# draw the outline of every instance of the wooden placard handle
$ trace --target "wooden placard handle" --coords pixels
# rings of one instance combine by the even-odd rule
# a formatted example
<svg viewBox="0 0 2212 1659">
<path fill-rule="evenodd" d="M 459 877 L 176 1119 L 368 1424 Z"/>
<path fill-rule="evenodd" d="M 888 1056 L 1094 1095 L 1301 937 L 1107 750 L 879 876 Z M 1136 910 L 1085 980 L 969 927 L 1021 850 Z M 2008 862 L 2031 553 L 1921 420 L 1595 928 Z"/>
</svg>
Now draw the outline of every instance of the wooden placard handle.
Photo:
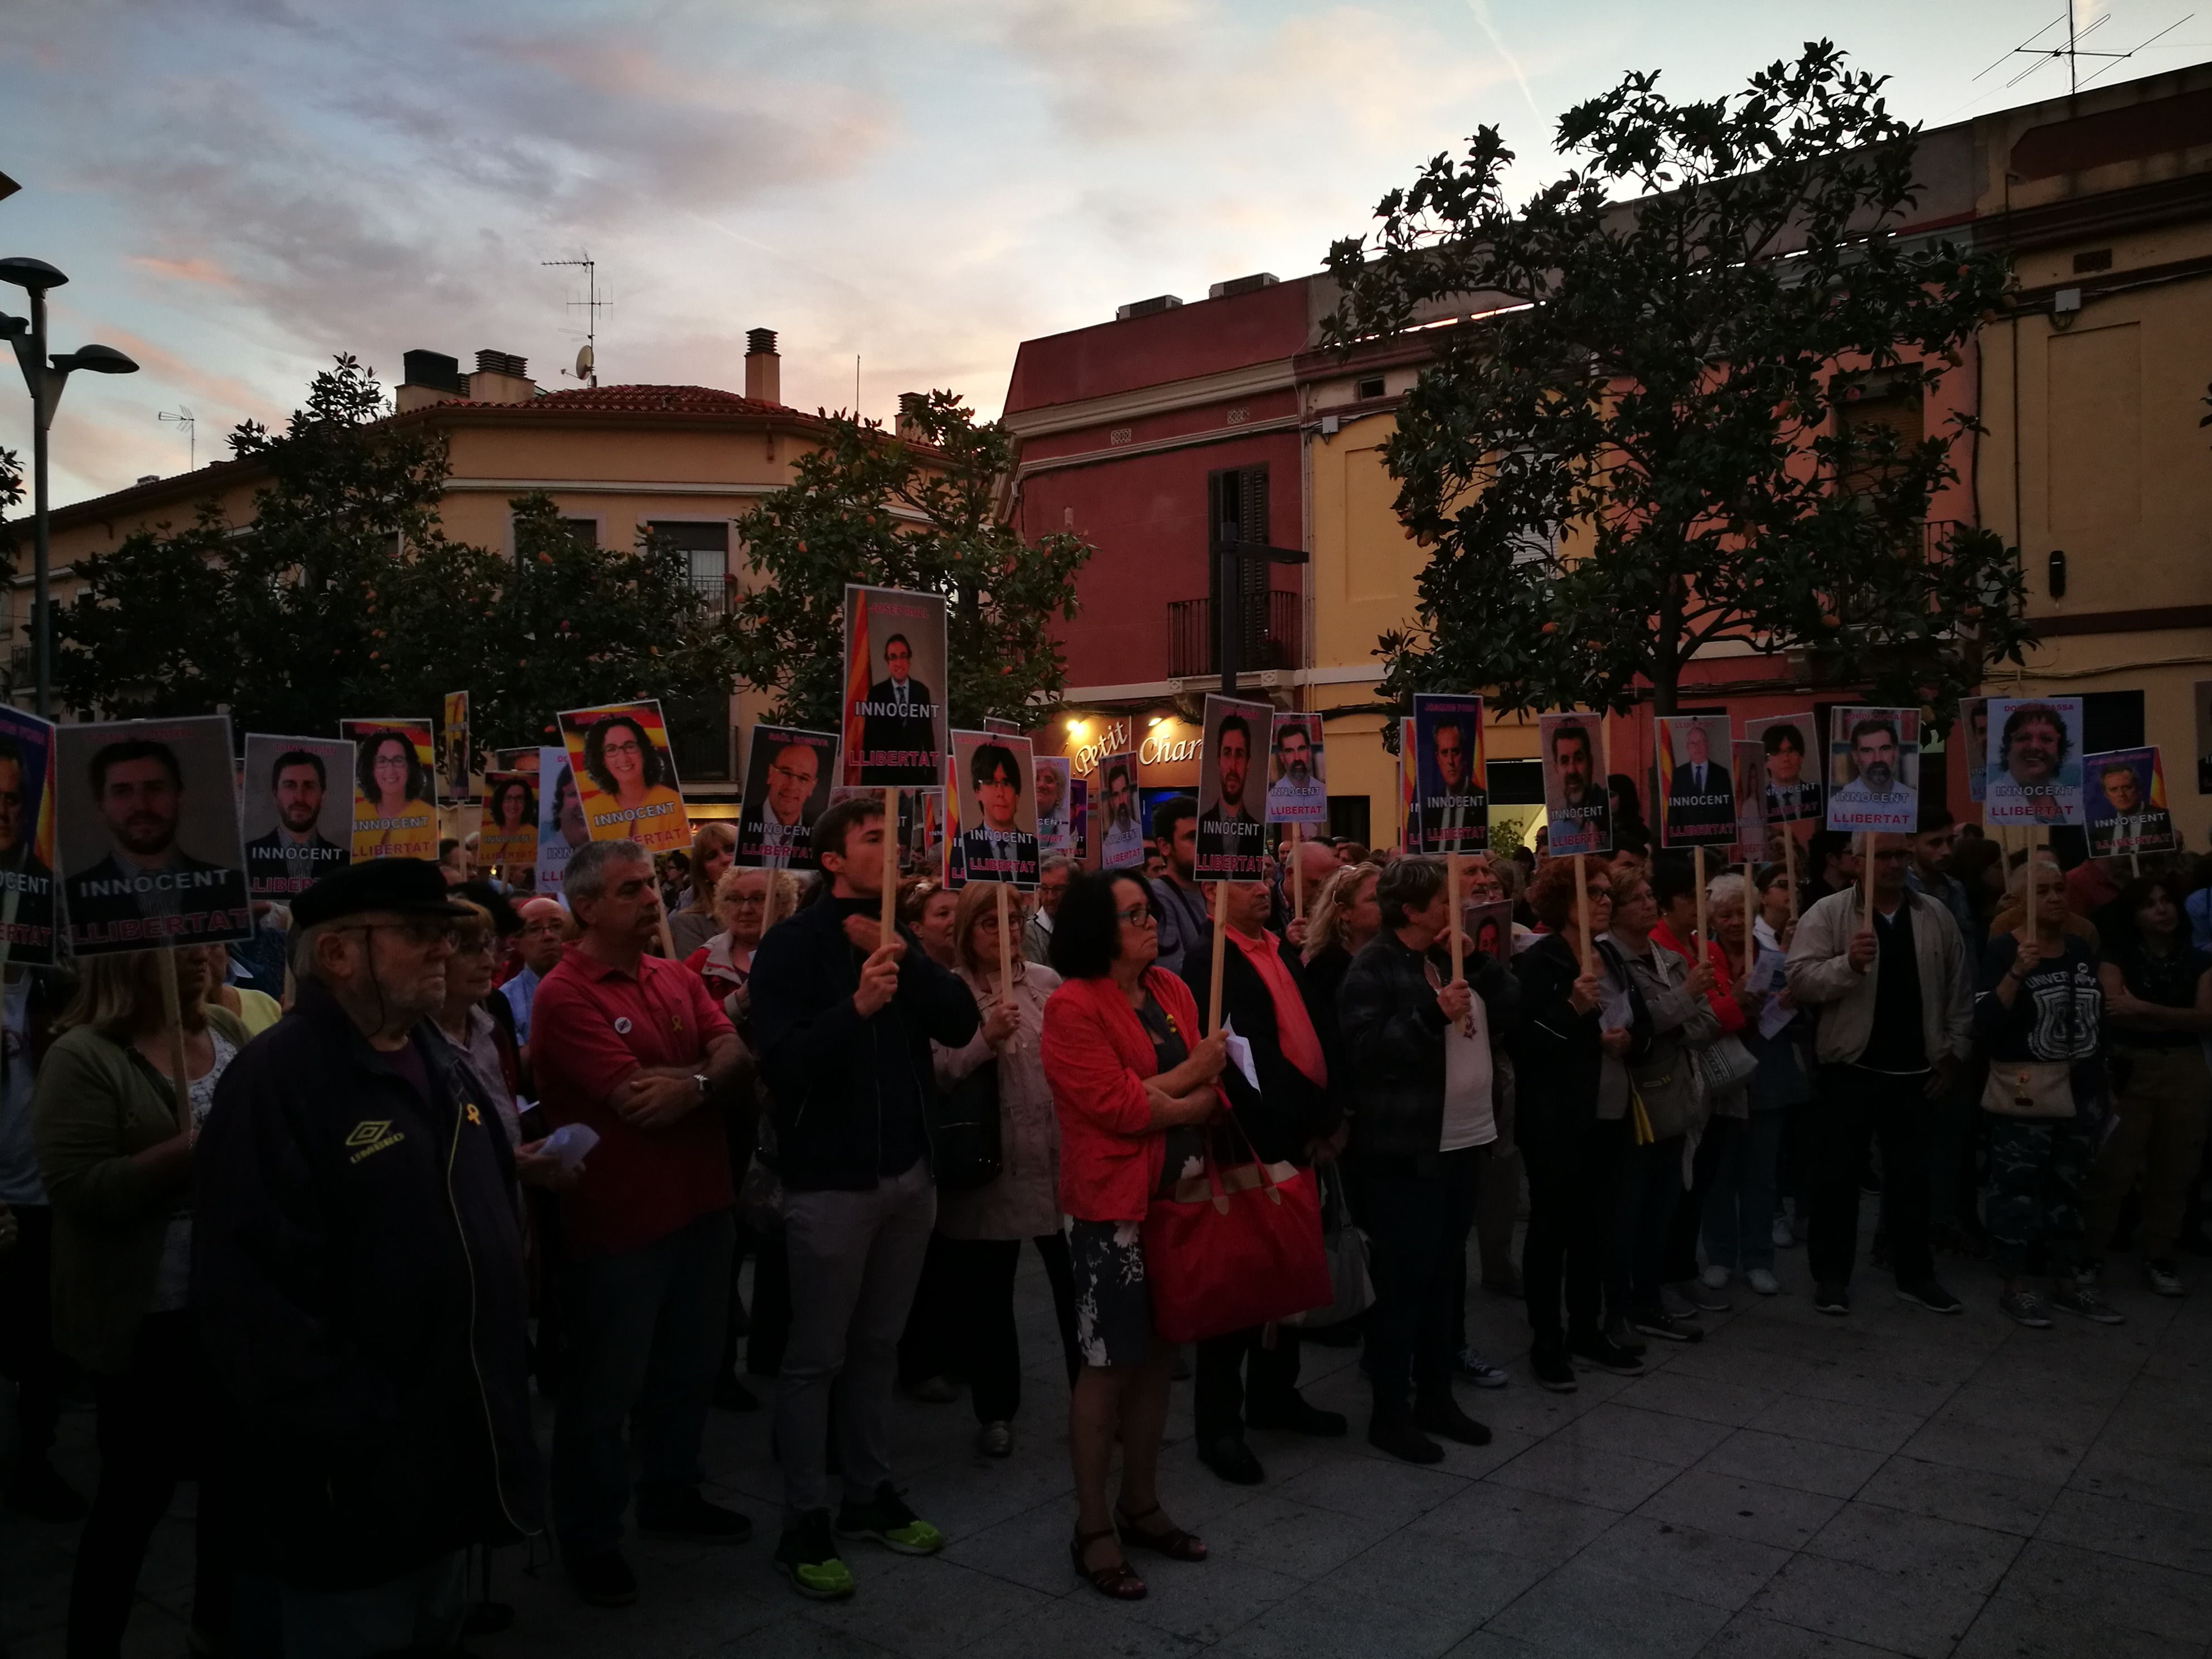
<svg viewBox="0 0 2212 1659">
<path fill-rule="evenodd" d="M 176 951 L 173 944 L 165 943 L 161 948 L 162 964 L 160 979 L 168 1042 L 174 1106 L 179 1133 L 190 1138 L 194 1127 L 190 1096 L 189 1062 L 185 1033 L 181 1023 L 181 999 Z"/>
<path fill-rule="evenodd" d="M 999 975 L 998 994 L 1002 1006 L 1010 1006 L 1012 977 L 1011 932 L 1007 885 L 1003 881 L 996 884 L 995 901 L 999 941 Z"/>
<path fill-rule="evenodd" d="M 1581 971 L 1585 977 L 1594 974 L 1594 944 L 1590 935 L 1590 929 L 1585 855 L 1577 852 L 1573 855 L 1575 872 L 1577 930 L 1580 940 Z"/>
<path fill-rule="evenodd" d="M 1220 1029 L 1221 1018 L 1222 982 L 1224 963 L 1226 927 L 1226 881 L 1212 882 L 1213 910 L 1211 949 L 1211 969 L 1205 1034 L 1211 1035 Z"/>
<path fill-rule="evenodd" d="M 896 840 L 897 820 L 897 787 L 887 785 L 884 790 L 882 889 L 880 897 L 880 944 L 887 945 L 896 937 L 897 868 Z"/>
<path fill-rule="evenodd" d="M 1461 896 L 1462 890 L 1461 854 L 1454 850 L 1447 854 L 1448 897 L 1449 916 L 1451 978 L 1455 982 L 1463 979 L 1464 935 L 1462 923 Z"/>
<path fill-rule="evenodd" d="M 1695 888 L 1695 927 L 1692 966 L 1704 963 L 1709 936 L 1709 922 L 1706 891 L 1705 849 L 1702 843 L 1693 847 L 1693 878 Z"/>
</svg>

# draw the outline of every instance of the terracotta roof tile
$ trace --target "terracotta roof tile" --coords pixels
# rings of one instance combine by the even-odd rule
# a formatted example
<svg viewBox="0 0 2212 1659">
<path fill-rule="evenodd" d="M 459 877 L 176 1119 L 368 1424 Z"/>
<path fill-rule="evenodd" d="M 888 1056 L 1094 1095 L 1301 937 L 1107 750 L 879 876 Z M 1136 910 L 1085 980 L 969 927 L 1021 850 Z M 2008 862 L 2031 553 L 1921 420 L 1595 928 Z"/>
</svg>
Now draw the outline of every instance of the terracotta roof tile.
<svg viewBox="0 0 2212 1659">
<path fill-rule="evenodd" d="M 725 390 L 693 385 L 616 385 L 572 388 L 544 393 L 518 405 L 465 401 L 431 406 L 434 408 L 526 408 L 535 412 L 631 413 L 680 412 L 684 413 L 768 416 L 795 414 L 788 406 L 750 398 Z"/>
</svg>

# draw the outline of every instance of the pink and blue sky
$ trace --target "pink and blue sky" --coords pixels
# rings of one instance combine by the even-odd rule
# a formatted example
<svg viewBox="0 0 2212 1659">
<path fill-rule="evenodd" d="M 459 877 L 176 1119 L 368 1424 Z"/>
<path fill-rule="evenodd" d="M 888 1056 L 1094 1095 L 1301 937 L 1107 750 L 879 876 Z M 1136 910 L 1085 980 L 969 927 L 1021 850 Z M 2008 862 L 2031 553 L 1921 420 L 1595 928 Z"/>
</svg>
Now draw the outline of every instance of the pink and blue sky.
<svg viewBox="0 0 2212 1659">
<path fill-rule="evenodd" d="M 404 349 L 521 353 L 549 386 L 580 343 L 578 274 L 540 265 L 589 250 L 614 301 L 599 331 L 601 380 L 740 385 L 745 329 L 781 331 L 787 402 L 850 407 L 886 416 L 902 391 L 950 386 L 995 413 L 1019 340 L 1109 319 L 1117 303 L 1267 269 L 1286 276 L 1315 269 L 1332 237 L 1363 228 L 1376 198 L 1483 122 L 1503 126 L 1529 185 L 1550 174 L 1553 118 L 1634 68 L 1657 68 L 1676 96 L 1713 96 L 1817 33 L 1892 77 L 1893 107 L 1931 125 L 2065 90 L 2063 65 L 2006 89 L 2011 70 L 1972 78 L 2064 0 L 15 0 L 0 16 L 0 168 L 24 187 L 0 206 L 0 252 L 46 258 L 73 279 L 53 296 L 56 346 L 103 340 L 139 358 L 141 375 L 74 381 L 54 435 L 58 502 L 184 469 L 186 441 L 158 412 L 192 410 L 204 465 L 239 419 L 281 420 L 314 369 L 350 349 L 395 382 Z M 2193 11 L 2203 0 L 2105 0 L 2112 16 L 2085 45 L 2128 46 Z M 2107 78 L 2131 78 L 2212 56 L 2212 7 Z M 0 369 L 0 446 L 28 449 L 27 405 L 13 373 Z"/>
</svg>

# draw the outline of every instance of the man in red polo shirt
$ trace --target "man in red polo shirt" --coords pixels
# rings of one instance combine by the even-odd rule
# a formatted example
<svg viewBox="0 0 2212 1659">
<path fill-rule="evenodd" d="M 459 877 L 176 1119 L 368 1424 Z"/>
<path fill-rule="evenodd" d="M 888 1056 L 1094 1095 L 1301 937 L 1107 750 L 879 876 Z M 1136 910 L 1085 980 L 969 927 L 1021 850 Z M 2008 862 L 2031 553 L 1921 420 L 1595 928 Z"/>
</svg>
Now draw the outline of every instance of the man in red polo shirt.
<svg viewBox="0 0 2212 1659">
<path fill-rule="evenodd" d="M 661 916 L 650 856 L 632 842 L 592 842 L 574 854 L 563 872 L 563 890 L 581 934 L 538 986 L 532 1009 L 532 1061 L 546 1115 L 554 1124 L 583 1123 L 599 1134 L 581 1182 L 562 1202 L 563 1288 L 570 1348 L 556 1408 L 551 1476 L 556 1532 L 572 1586 L 592 1604 L 618 1607 L 635 1600 L 635 1580 L 617 1547 L 630 1486 L 627 1424 L 643 1470 L 637 1486 L 638 1523 L 644 1532 L 709 1542 L 742 1543 L 751 1535 L 748 1519 L 702 1498 L 700 1449 L 726 1310 L 732 1247 L 732 1200 L 718 1086 L 739 1060 L 739 1039 L 701 980 L 678 963 L 644 955 Z"/>
</svg>

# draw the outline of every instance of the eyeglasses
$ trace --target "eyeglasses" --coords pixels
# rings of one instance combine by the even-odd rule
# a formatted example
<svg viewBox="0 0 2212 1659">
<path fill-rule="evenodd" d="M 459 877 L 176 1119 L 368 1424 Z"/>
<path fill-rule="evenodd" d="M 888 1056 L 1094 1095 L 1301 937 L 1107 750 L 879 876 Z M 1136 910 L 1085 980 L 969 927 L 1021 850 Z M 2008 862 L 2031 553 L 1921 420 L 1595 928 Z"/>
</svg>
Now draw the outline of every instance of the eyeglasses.
<svg viewBox="0 0 2212 1659">
<path fill-rule="evenodd" d="M 723 900 L 723 903 L 738 907 L 763 905 L 766 901 L 766 895 L 759 893 L 742 893 L 732 895 Z"/>
<path fill-rule="evenodd" d="M 1133 906 L 1115 912 L 1118 920 L 1126 926 L 1142 927 L 1154 924 L 1154 919 L 1148 907 Z"/>
<path fill-rule="evenodd" d="M 634 741 L 626 740 L 620 742 L 608 742 L 602 745 L 602 754 L 634 756 L 641 753 L 640 745 Z"/>
</svg>

